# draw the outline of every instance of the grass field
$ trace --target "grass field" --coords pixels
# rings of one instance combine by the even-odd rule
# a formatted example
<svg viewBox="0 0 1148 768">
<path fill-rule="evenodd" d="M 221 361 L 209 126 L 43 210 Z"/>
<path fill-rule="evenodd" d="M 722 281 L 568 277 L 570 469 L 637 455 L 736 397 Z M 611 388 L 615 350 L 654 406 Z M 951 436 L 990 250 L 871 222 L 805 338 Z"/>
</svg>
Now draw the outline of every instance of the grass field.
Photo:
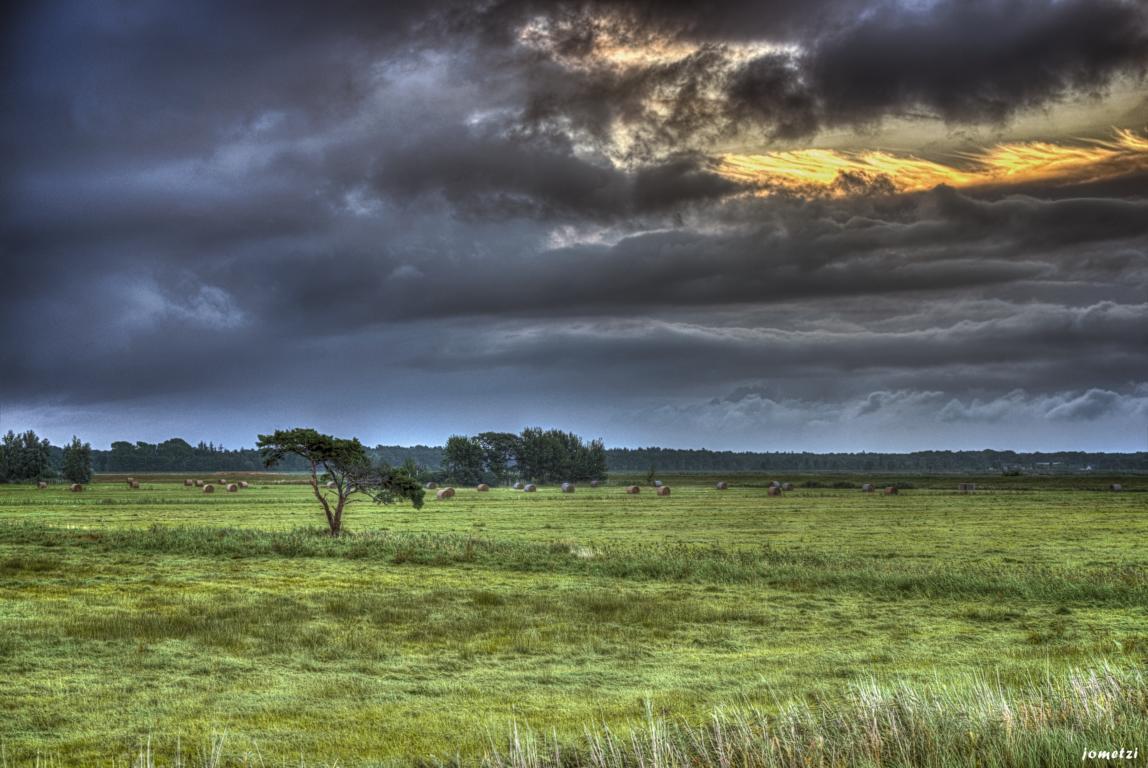
<svg viewBox="0 0 1148 768">
<path fill-rule="evenodd" d="M 876 478 L 915 486 L 892 496 L 820 487 L 767 498 L 762 477 L 735 477 L 730 491 L 713 491 L 713 477 L 670 477 L 671 497 L 624 496 L 621 479 L 567 496 L 547 486 L 535 494 L 462 490 L 449 502 L 428 498 L 425 508 L 353 506 L 347 519 L 351 535 L 335 541 L 316 532 L 323 521 L 308 488 L 273 476 L 250 476 L 252 487 L 235 494 L 186 488 L 175 478 L 144 478 L 139 491 L 108 478 L 82 492 L 0 485 L 0 765 L 129 765 L 149 743 L 157 764 L 211 764 L 213 747 L 225 756 L 215 764 L 403 765 L 421 761 L 552 762 L 555 739 L 567 761 L 599 753 L 651 750 L 645 764 L 706 764 L 685 754 L 653 760 L 660 732 L 684 745 L 723 721 L 733 740 L 770 742 L 762 730 L 790 722 L 796 743 L 820 744 L 840 764 L 921 762 L 833 750 L 826 718 L 861 722 L 877 701 L 954 729 L 951 743 L 938 731 L 935 755 L 974 764 L 1011 717 L 998 707 L 979 721 L 966 717 L 976 701 L 1036 701 L 1072 709 L 1073 691 L 1098 691 L 1092 727 L 1068 714 L 1045 728 L 1044 751 L 1009 764 L 1081 763 L 1081 752 L 1107 736 L 1148 753 L 1148 690 L 1140 673 L 1148 662 L 1148 478 L 980 478 L 977 494 L 958 495 L 955 478 Z M 1124 494 L 1102 491 L 1112 479 L 1124 483 Z"/>
</svg>

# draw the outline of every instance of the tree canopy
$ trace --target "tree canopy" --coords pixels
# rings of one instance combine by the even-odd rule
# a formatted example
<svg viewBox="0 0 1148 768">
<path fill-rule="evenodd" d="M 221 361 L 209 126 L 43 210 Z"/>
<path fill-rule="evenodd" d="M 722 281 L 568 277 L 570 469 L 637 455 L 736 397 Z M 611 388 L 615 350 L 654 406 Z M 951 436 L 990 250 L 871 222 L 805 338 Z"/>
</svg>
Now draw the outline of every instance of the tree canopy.
<svg viewBox="0 0 1148 768">
<path fill-rule="evenodd" d="M 48 440 L 39 438 L 34 431 L 29 430 L 19 435 L 12 431 L 7 432 L 0 441 L 0 482 L 20 482 L 36 480 L 50 476 L 52 472 L 50 463 L 51 447 Z"/>
<path fill-rule="evenodd" d="M 90 444 L 82 442 L 78 437 L 73 436 L 72 441 L 63 449 L 61 474 L 71 483 L 89 483 L 92 477 L 92 449 Z"/>
<path fill-rule="evenodd" d="M 582 481 L 605 478 L 607 474 L 606 451 L 601 439 L 586 443 L 577 435 L 558 429 L 526 428 L 520 435 L 498 432 L 485 432 L 473 437 L 455 435 L 448 440 L 444 452 L 443 472 L 447 479 L 462 484 L 472 484 L 483 481 L 506 482 L 512 477 L 538 482 Z"/>
<path fill-rule="evenodd" d="M 373 462 L 364 447 L 357 438 L 346 439 L 320 433 L 311 428 L 295 428 L 258 436 L 258 446 L 265 466 L 272 468 L 292 456 L 302 459 L 309 469 L 312 490 L 324 511 L 331 535 L 338 535 L 342 532 L 344 511 L 357 495 L 366 496 L 376 503 L 385 504 L 408 499 L 415 508 L 421 508 L 424 496 L 421 486 L 407 468 L 395 468 L 381 461 Z"/>
</svg>

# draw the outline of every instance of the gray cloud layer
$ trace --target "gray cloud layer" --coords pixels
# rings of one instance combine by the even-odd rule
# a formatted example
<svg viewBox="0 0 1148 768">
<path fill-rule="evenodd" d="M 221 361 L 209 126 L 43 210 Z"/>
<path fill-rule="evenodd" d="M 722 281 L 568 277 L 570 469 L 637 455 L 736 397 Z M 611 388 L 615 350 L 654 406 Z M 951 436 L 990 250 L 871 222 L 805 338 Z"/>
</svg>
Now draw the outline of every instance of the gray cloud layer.
<svg viewBox="0 0 1148 768">
<path fill-rule="evenodd" d="M 334 424 L 380 440 L 440 440 L 449 430 L 552 422 L 624 442 L 704 442 L 712 447 L 867 447 L 865 435 L 840 436 L 851 419 L 881 425 L 881 447 L 921 447 L 921 440 L 1008 445 L 1020 423 L 1041 424 L 1043 446 L 1140 447 L 1148 364 L 1148 182 L 1140 175 L 1070 186 L 1042 182 L 972 191 L 941 187 L 912 195 L 861 187 L 845 198 L 757 197 L 718 173 L 709 142 L 744 137 L 795 139 L 832 126 L 868 126 L 909 114 L 946 124 L 990 125 L 1142 75 L 1148 54 L 1145 7 L 1115 0 L 948 0 L 924 5 L 824 0 L 812 3 L 721 3 L 699 15 L 690 4 L 494 2 L 475 12 L 468 4 L 274 4 L 28 5 L 5 18 L 0 237 L 0 393 L 8 413 L 47 425 L 63 438 L 88 426 L 98 440 L 179 432 L 249 443 L 253 409 Z M 685 52 L 607 65 L 610 46 Z"/>
</svg>

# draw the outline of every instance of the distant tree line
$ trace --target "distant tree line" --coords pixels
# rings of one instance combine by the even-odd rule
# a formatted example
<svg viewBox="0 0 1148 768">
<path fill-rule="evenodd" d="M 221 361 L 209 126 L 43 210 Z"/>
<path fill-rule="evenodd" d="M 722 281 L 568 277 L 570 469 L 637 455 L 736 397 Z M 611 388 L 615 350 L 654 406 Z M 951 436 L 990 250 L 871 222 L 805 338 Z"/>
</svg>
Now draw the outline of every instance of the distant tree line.
<svg viewBox="0 0 1148 768">
<path fill-rule="evenodd" d="M 608 473 L 607 451 L 600 439 L 585 442 L 578 435 L 560 430 L 530 427 L 518 434 L 501 432 L 484 432 L 474 436 L 455 435 L 449 438 L 444 448 L 440 473 L 443 479 L 460 484 L 476 484 L 482 482 L 505 484 L 514 479 L 543 483 L 605 479 Z"/>
<path fill-rule="evenodd" d="M 878 453 L 744 452 L 656 448 L 605 448 L 600 440 L 585 442 L 575 434 L 554 429 L 528 428 L 520 433 L 484 432 L 474 436 L 453 436 L 445 446 L 378 446 L 363 449 L 371 460 L 395 467 L 403 466 L 420 479 L 445 479 L 462 484 L 482 482 L 504 483 L 517 479 L 545 482 L 580 481 L 604 478 L 608 472 L 647 473 L 653 468 L 658 472 L 855 472 L 1048 474 L 1087 471 L 1114 473 L 1148 471 L 1148 453 L 970 451 L 924 451 L 909 453 Z M 67 446 L 54 446 L 31 430 L 21 433 L 10 431 L 0 438 L 0 482 L 24 482 L 55 478 L 85 483 L 92 473 L 265 471 L 262 454 L 255 448 L 228 449 L 212 443 L 191 444 L 177 437 L 158 443 L 116 441 L 109 450 L 94 449 L 76 438 Z M 276 466 L 280 471 L 305 472 L 310 466 L 298 456 L 288 455 Z"/>
<path fill-rule="evenodd" d="M 96 472 L 105 473 L 146 472 L 173 472 L 262 471 L 266 469 L 260 451 L 252 448 L 228 449 L 222 446 L 203 442 L 193 445 L 179 437 L 157 443 L 113 441 L 110 450 L 93 450 L 93 464 Z M 405 447 L 381 445 L 364 450 L 373 461 L 382 461 L 395 467 L 410 461 L 424 470 L 435 470 L 441 466 L 443 448 L 421 446 Z M 309 466 L 300 456 L 288 455 L 276 466 L 280 471 L 301 472 L 309 470 Z"/>
<path fill-rule="evenodd" d="M 1148 452 L 1126 453 L 1063 452 L 965 451 L 923 451 L 908 453 L 881 453 L 743 452 L 656 448 L 618 449 L 607 450 L 609 469 L 620 472 L 644 472 L 654 465 L 660 472 L 705 471 L 788 471 L 793 472 L 876 471 L 916 473 L 1045 473 L 1090 471 L 1103 472 L 1148 471 Z"/>
</svg>

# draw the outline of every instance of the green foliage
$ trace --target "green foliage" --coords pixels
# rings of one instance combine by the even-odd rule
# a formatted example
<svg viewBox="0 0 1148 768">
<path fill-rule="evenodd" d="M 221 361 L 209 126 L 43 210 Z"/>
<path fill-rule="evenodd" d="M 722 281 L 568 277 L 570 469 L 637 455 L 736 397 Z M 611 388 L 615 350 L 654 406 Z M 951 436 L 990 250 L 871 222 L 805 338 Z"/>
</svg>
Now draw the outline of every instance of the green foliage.
<svg viewBox="0 0 1148 768">
<path fill-rule="evenodd" d="M 0 441 L 0 482 L 19 482 L 34 481 L 50 476 L 50 459 L 51 447 L 48 440 L 39 438 L 34 431 L 30 430 L 18 435 L 12 431 L 7 432 Z"/>
<path fill-rule="evenodd" d="M 447 441 L 444 450 L 444 465 L 443 470 L 446 477 L 451 482 L 462 485 L 476 485 L 483 481 L 484 471 L 484 449 L 477 439 L 459 435 L 453 435 Z"/>
<path fill-rule="evenodd" d="M 89 443 L 82 442 L 74 435 L 69 445 L 64 448 L 63 453 L 61 474 L 68 482 L 85 484 L 90 482 L 92 477 L 92 449 Z"/>
<path fill-rule="evenodd" d="M 344 511 L 355 495 L 365 495 L 381 505 L 408 499 L 416 509 L 422 507 L 424 492 L 420 483 L 405 469 L 391 467 L 383 463 L 373 464 L 365 449 L 357 438 L 347 439 L 330 436 L 309 428 L 293 428 L 259 436 L 257 444 L 266 467 L 274 467 L 290 456 L 301 458 L 309 468 L 311 487 L 325 514 L 330 532 L 334 536 L 341 533 Z"/>
<path fill-rule="evenodd" d="M 520 437 L 512 433 L 496 432 L 482 432 L 475 438 L 482 449 L 484 466 L 485 470 L 498 484 L 505 484 L 509 482 L 512 473 L 517 467 L 517 457 L 521 451 L 521 442 Z"/>
<path fill-rule="evenodd" d="M 607 473 L 606 450 L 601 440 L 594 440 L 586 445 L 578 435 L 555 429 L 546 430 L 534 427 L 524 429 L 518 441 L 517 463 L 521 476 L 526 479 L 544 483 L 606 479 Z"/>
</svg>

